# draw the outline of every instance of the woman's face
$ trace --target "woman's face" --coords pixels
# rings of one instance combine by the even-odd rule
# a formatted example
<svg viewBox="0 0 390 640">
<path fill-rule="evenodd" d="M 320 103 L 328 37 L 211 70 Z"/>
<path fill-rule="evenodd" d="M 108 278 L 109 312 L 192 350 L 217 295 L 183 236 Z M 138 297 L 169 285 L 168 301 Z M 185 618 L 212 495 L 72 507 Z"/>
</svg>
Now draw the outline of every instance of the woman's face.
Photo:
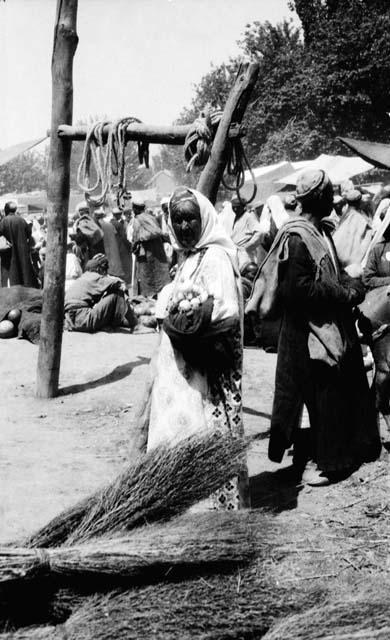
<svg viewBox="0 0 390 640">
<path fill-rule="evenodd" d="M 194 247 L 200 239 L 201 233 L 201 220 L 199 208 L 191 205 L 188 201 L 184 201 L 182 205 L 178 204 L 171 213 L 171 220 L 174 232 L 179 243 L 186 249 L 190 249 Z"/>
</svg>

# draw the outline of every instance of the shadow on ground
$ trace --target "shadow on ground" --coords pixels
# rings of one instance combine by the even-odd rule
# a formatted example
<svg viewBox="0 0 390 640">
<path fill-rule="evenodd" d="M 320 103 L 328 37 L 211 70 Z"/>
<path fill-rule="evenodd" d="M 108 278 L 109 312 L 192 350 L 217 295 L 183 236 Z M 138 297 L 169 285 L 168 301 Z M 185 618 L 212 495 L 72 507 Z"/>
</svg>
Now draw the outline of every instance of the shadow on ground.
<svg viewBox="0 0 390 640">
<path fill-rule="evenodd" d="M 78 393 L 112 383 L 122 379 L 130 375 L 134 368 L 139 366 L 148 364 L 151 360 L 145 357 L 139 356 L 137 360 L 133 361 L 117 366 L 109 373 L 97 379 L 83 383 L 71 385 L 64 387 L 59 390 L 59 395 L 68 395 Z"/>
<path fill-rule="evenodd" d="M 286 510 L 291 510 L 297 507 L 297 501 L 298 495 L 302 487 L 297 484 L 296 474 L 292 466 L 272 472 L 263 472 L 250 478 L 249 483 L 249 488 L 252 508 L 259 508 L 279 513 Z"/>
<path fill-rule="evenodd" d="M 243 412 L 249 415 L 261 417 L 271 420 L 271 414 L 269 413 L 256 410 L 249 407 L 244 406 L 243 408 Z"/>
</svg>

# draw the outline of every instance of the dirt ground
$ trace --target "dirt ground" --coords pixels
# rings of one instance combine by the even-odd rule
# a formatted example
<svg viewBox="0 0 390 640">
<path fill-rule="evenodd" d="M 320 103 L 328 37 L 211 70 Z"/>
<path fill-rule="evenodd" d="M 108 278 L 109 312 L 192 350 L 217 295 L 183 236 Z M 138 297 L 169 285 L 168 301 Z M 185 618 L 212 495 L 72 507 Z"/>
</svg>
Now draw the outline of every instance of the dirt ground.
<svg viewBox="0 0 390 640">
<path fill-rule="evenodd" d="M 149 360 L 158 340 L 157 334 L 130 334 L 126 329 L 119 332 L 102 332 L 94 335 L 71 333 L 64 334 L 59 397 L 52 400 L 39 400 L 34 397 L 38 348 L 20 339 L 0 340 L 2 392 L 0 400 L 0 411 L 2 416 L 0 458 L 0 543 L 21 539 L 45 523 L 60 511 L 114 478 L 126 463 L 130 454 L 137 406 L 142 396 Z M 276 578 L 285 582 L 337 579 L 347 583 L 374 573 L 389 574 L 390 511 L 389 500 L 390 479 L 388 453 L 384 450 L 380 461 L 363 467 L 350 478 L 332 486 L 320 488 L 297 487 L 289 474 L 291 459 L 287 455 L 282 465 L 271 464 L 266 458 L 276 356 L 257 349 L 246 349 L 244 361 L 244 412 L 246 433 L 257 436 L 248 456 L 253 506 L 271 512 L 284 532 L 289 532 L 288 555 L 280 554 L 281 538 L 278 553 L 269 559 Z"/>
</svg>

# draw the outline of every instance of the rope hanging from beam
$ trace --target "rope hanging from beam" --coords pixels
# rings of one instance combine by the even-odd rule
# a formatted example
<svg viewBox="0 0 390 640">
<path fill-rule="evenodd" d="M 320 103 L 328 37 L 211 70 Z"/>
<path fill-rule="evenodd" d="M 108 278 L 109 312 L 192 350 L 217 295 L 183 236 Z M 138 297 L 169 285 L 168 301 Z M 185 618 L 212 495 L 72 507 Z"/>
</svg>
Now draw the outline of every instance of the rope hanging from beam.
<svg viewBox="0 0 390 640">
<path fill-rule="evenodd" d="M 226 182 L 225 176 L 223 176 L 221 181 L 224 187 L 228 190 L 236 192 L 238 198 L 242 204 L 250 204 L 256 196 L 257 192 L 257 185 L 253 171 L 244 149 L 242 142 L 240 138 L 235 138 L 229 142 L 228 159 L 225 174 L 229 177 L 235 178 L 235 183 L 231 185 Z M 245 166 L 250 173 L 253 184 L 253 189 L 250 199 L 241 197 L 241 190 L 245 182 Z"/>
<path fill-rule="evenodd" d="M 96 207 L 104 205 L 109 194 L 115 193 L 118 206 L 122 195 L 126 190 L 126 158 L 125 154 L 126 146 L 126 131 L 129 124 L 140 123 L 139 119 L 132 117 L 126 117 L 110 123 L 106 121 L 95 123 L 90 127 L 87 133 L 82 156 L 77 176 L 78 185 L 83 190 L 87 202 Z M 209 159 L 215 134 L 222 116 L 222 110 L 205 110 L 192 124 L 186 138 L 184 146 L 184 156 L 187 163 L 187 172 L 191 171 L 194 166 L 204 166 Z M 244 202 L 240 193 L 245 181 L 245 168 L 249 169 L 253 183 L 253 191 L 251 197 L 244 200 L 248 204 L 253 201 L 257 192 L 257 188 L 254 175 L 242 144 L 241 139 L 238 135 L 230 140 L 228 147 L 228 159 L 225 173 L 229 177 L 234 177 L 235 181 L 233 185 L 227 184 L 226 179 L 222 177 L 222 184 L 229 190 L 236 191 L 239 200 Z M 137 142 L 139 163 L 149 167 L 149 145 L 147 141 L 142 140 Z M 95 182 L 91 184 L 91 168 L 96 175 Z M 106 142 L 103 133 L 108 127 L 108 133 Z"/>
<path fill-rule="evenodd" d="M 104 121 L 93 124 L 87 132 L 82 158 L 78 169 L 77 180 L 79 186 L 85 194 L 86 201 L 96 207 L 103 206 L 109 193 L 116 192 L 117 202 L 126 189 L 126 158 L 125 154 L 126 146 L 126 130 L 128 125 L 134 123 L 140 123 L 139 119 L 132 117 L 128 117 L 111 122 Z M 138 144 L 138 155 L 140 164 L 144 163 L 149 169 L 149 144 L 141 140 Z M 103 139 L 103 129 L 108 126 L 108 133 L 106 145 Z M 96 176 L 95 183 L 91 185 L 91 169 L 92 165 Z M 100 192 L 96 193 L 99 188 Z"/>
</svg>

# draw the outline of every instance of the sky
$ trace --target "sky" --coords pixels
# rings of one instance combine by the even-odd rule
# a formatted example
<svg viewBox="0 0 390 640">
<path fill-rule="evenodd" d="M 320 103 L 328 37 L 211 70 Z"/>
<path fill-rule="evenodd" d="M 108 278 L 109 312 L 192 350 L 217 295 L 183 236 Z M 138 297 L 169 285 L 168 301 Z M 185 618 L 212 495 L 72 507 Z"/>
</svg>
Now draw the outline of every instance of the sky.
<svg viewBox="0 0 390 640">
<path fill-rule="evenodd" d="M 93 116 L 107 116 L 111 119 L 134 115 L 147 124 L 170 124 L 185 106 L 190 105 L 194 87 L 209 70 L 211 63 L 220 64 L 239 52 L 237 42 L 248 23 L 268 20 L 273 23 L 292 17 L 287 0 L 79 0 L 77 29 L 79 41 L 74 60 L 74 98 L 73 121 Z M 0 3 L 0 75 L 2 87 L 0 105 L 0 149 L 44 135 L 50 124 L 51 102 L 51 60 L 56 0 L 6 0 Z"/>
</svg>

